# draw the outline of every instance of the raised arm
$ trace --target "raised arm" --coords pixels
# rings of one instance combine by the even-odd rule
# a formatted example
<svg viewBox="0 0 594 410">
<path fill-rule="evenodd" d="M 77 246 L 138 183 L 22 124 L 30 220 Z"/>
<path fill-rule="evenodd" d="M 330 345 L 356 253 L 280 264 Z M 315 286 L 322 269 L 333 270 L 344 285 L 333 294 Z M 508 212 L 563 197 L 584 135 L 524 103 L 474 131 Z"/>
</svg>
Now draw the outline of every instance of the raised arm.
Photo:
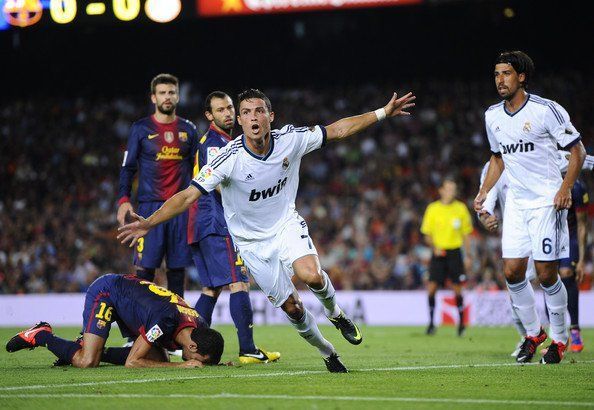
<svg viewBox="0 0 594 410">
<path fill-rule="evenodd" d="M 411 115 L 407 110 L 415 105 L 413 101 L 417 98 L 410 92 L 398 99 L 396 92 L 386 106 L 375 111 L 355 116 L 344 118 L 326 126 L 327 141 L 343 139 L 361 131 L 382 120 L 387 117 L 393 117 L 399 115 Z"/>
<path fill-rule="evenodd" d="M 117 237 L 123 244 L 130 242 L 129 246 L 133 247 L 139 238 L 143 237 L 151 228 L 172 218 L 186 211 L 201 195 L 200 190 L 193 185 L 191 185 L 184 190 L 179 192 L 170 198 L 156 211 L 146 219 L 132 212 L 132 217 L 135 221 L 118 228 L 119 233 Z"/>
</svg>

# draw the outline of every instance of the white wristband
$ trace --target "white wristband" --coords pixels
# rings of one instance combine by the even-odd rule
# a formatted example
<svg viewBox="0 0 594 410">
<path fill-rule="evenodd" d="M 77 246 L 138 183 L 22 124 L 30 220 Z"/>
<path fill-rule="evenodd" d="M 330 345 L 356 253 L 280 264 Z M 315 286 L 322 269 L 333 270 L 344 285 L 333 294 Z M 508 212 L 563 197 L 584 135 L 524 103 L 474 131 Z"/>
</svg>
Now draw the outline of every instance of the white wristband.
<svg viewBox="0 0 594 410">
<path fill-rule="evenodd" d="M 381 108 L 374 111 L 374 112 L 377 118 L 378 122 L 381 121 L 386 118 L 386 112 L 384 108 Z"/>
</svg>

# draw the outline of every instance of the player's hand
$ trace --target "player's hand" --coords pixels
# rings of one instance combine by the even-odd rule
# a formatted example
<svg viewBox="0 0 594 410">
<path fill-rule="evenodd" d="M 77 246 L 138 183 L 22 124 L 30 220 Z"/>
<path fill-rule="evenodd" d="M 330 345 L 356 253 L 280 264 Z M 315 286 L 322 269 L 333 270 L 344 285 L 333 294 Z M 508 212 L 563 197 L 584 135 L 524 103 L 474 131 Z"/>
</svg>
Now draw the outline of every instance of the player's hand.
<svg viewBox="0 0 594 410">
<path fill-rule="evenodd" d="M 204 364 L 203 363 L 199 361 L 194 359 L 191 359 L 180 363 L 180 367 L 185 368 L 203 368 L 204 366 Z"/>
<path fill-rule="evenodd" d="M 565 209 L 569 209 L 572 204 L 571 193 L 571 189 L 567 189 L 562 186 L 555 196 L 554 201 L 554 205 L 557 210 Z"/>
<path fill-rule="evenodd" d="M 435 247 L 434 246 L 433 251 L 434 256 L 439 257 L 445 257 L 446 255 L 446 251 L 440 248 Z"/>
<path fill-rule="evenodd" d="M 392 98 L 384 108 L 387 117 L 393 117 L 399 115 L 410 115 L 410 112 L 407 111 L 407 109 L 415 106 L 416 104 L 412 102 L 417 98 L 410 92 L 398 99 L 397 97 L 397 93 L 393 94 Z"/>
<path fill-rule="evenodd" d="M 496 230 L 498 227 L 498 219 L 496 215 L 492 215 L 485 211 L 481 214 L 479 215 L 479 219 L 482 224 L 487 230 L 492 232 Z"/>
<path fill-rule="evenodd" d="M 576 265 L 575 271 L 576 273 L 576 283 L 581 284 L 584 278 L 585 270 L 585 262 L 581 259 Z"/>
<path fill-rule="evenodd" d="M 486 212 L 483 207 L 483 203 L 484 203 L 487 197 L 487 193 L 483 192 L 484 191 L 479 191 L 473 202 L 474 210 L 481 215 Z"/>
<path fill-rule="evenodd" d="M 131 216 L 134 222 L 129 223 L 122 226 L 118 228 L 119 233 L 117 238 L 123 244 L 130 242 L 129 247 L 133 247 L 137 243 L 138 239 L 146 235 L 151 228 L 149 222 L 143 217 L 133 212 L 132 211 Z"/>
<path fill-rule="evenodd" d="M 118 207 L 117 214 L 117 221 L 119 225 L 119 226 L 123 226 L 126 222 L 126 217 L 134 212 L 133 205 L 129 202 L 124 202 Z"/>
</svg>

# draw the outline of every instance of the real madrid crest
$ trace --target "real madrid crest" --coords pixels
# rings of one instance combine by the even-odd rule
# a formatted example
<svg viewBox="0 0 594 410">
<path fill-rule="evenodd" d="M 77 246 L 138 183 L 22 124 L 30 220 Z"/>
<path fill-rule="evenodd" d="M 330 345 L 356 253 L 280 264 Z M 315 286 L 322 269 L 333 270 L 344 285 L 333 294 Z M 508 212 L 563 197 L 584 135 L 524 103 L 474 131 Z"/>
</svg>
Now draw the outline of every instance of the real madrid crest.
<svg viewBox="0 0 594 410">
<path fill-rule="evenodd" d="M 527 133 L 531 131 L 531 124 L 530 122 L 526 122 L 523 127 L 523 131 Z"/>
<path fill-rule="evenodd" d="M 286 156 L 283 160 L 282 166 L 283 170 L 286 170 L 289 166 L 289 161 L 287 157 Z"/>
<path fill-rule="evenodd" d="M 174 139 L 174 135 L 173 132 L 169 131 L 168 131 L 164 133 L 164 138 L 167 143 L 172 143 Z"/>
</svg>

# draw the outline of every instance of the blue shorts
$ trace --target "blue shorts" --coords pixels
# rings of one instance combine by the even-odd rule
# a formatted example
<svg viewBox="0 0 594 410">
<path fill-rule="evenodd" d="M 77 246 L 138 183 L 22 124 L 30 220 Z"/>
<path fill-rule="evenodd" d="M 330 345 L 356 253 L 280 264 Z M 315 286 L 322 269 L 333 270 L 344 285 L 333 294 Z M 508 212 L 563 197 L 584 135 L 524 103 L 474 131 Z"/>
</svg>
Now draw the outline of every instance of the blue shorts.
<svg viewBox="0 0 594 410">
<path fill-rule="evenodd" d="M 215 288 L 238 282 L 248 282 L 247 269 L 241 259 L 237 254 L 232 240 L 230 236 L 210 235 L 204 238 L 197 243 L 191 245 L 192 255 L 203 287 Z"/>
<path fill-rule="evenodd" d="M 164 256 L 166 259 L 166 266 L 170 269 L 175 269 L 184 268 L 192 265 L 192 259 L 191 252 L 187 243 L 187 230 L 188 212 L 184 212 L 168 221 L 157 226 L 150 230 L 144 237 L 139 239 L 134 254 L 134 264 L 141 267 L 154 269 L 159 268 Z M 138 214 L 146 218 L 162 206 L 163 202 L 144 202 L 139 204 L 137 211 Z"/>
<path fill-rule="evenodd" d="M 117 277 L 110 275 L 106 276 L 102 276 L 95 280 L 88 288 L 86 295 L 83 313 L 83 324 L 82 333 L 91 333 L 106 339 L 108 338 L 112 323 L 117 319 L 113 304 L 110 298 L 110 293 L 113 281 Z"/>
<path fill-rule="evenodd" d="M 577 238 L 570 237 L 570 241 L 569 258 L 560 259 L 559 264 L 559 268 L 569 268 L 574 270 L 579 260 L 579 247 L 578 243 Z"/>
</svg>

